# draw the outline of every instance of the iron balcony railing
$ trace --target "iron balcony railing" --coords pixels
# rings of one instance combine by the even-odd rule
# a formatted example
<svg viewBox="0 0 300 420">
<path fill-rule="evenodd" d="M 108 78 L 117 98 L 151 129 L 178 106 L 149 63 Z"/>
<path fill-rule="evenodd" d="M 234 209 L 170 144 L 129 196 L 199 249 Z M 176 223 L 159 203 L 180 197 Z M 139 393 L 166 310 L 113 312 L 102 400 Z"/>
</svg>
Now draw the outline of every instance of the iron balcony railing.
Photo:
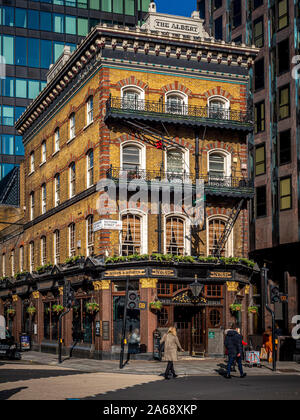
<svg viewBox="0 0 300 420">
<path fill-rule="evenodd" d="M 159 170 L 142 170 L 138 168 L 134 169 L 128 169 L 116 168 L 111 166 L 107 171 L 107 178 L 117 181 L 126 179 L 128 183 L 133 180 L 142 180 L 147 182 L 154 181 L 163 181 L 194 184 L 196 183 L 196 175 L 184 171 L 180 172 L 165 171 Z M 208 189 L 234 189 L 243 191 L 247 190 L 250 194 L 254 192 L 254 184 L 253 180 L 242 178 L 244 177 L 230 176 L 218 176 L 207 173 L 199 175 L 199 179 L 203 179 L 205 188 Z"/>
<path fill-rule="evenodd" d="M 161 101 L 135 100 L 126 100 L 121 98 L 111 97 L 107 101 L 106 106 L 107 116 L 111 116 L 112 114 L 125 115 L 131 114 L 135 116 L 145 117 L 150 116 L 159 116 L 163 118 L 170 118 L 174 120 L 186 120 L 191 122 L 194 120 L 198 120 L 199 122 L 208 121 L 215 123 L 241 125 L 245 125 L 249 127 L 253 126 L 253 115 L 252 110 L 242 111 L 217 107 L 205 107 L 189 105 L 183 105 L 175 103 L 165 103 Z"/>
</svg>

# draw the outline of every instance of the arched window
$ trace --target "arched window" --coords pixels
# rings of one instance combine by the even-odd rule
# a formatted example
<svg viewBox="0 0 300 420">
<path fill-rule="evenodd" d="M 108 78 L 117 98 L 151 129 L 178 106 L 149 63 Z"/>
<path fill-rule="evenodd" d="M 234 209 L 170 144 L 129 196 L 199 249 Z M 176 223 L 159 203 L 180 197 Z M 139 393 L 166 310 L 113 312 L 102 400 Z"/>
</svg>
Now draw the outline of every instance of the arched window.
<svg viewBox="0 0 300 420">
<path fill-rule="evenodd" d="M 218 243 L 221 236 L 224 232 L 226 225 L 227 219 L 219 217 L 215 217 L 209 220 L 207 243 L 207 255 L 214 255 L 214 252 L 217 248 Z M 221 252 L 221 256 L 226 257 L 232 256 L 233 244 L 233 236 L 231 232 Z"/>
<path fill-rule="evenodd" d="M 188 109 L 187 107 L 188 105 L 187 96 L 179 92 L 171 92 L 166 95 L 166 111 L 167 113 L 178 114 L 186 114 Z"/>
<path fill-rule="evenodd" d="M 209 115 L 210 118 L 219 119 L 229 119 L 229 118 L 230 110 L 229 112 L 230 105 L 229 101 L 225 98 L 221 97 L 212 97 L 208 99 Z"/>
<path fill-rule="evenodd" d="M 93 150 L 90 150 L 87 154 L 87 188 L 91 187 L 93 185 L 94 181 L 94 157 Z"/>
<path fill-rule="evenodd" d="M 122 169 L 128 171 L 136 170 L 136 171 L 140 170 L 141 166 L 141 149 L 135 145 L 130 144 L 128 145 L 123 146 L 122 151 Z"/>
<path fill-rule="evenodd" d="M 174 174 L 182 174 L 184 165 L 183 158 L 183 154 L 180 150 L 174 149 L 168 149 L 167 152 L 167 170 L 168 174 L 170 172 Z"/>
<path fill-rule="evenodd" d="M 86 222 L 86 226 L 87 244 L 87 256 L 92 256 L 94 253 L 94 238 L 93 223 L 93 219 L 94 221 L 93 215 L 91 215 L 87 217 Z"/>
<path fill-rule="evenodd" d="M 166 253 L 174 255 L 185 255 L 185 222 L 182 218 L 175 216 L 171 216 L 166 219 Z"/>
<path fill-rule="evenodd" d="M 216 186 L 220 184 L 224 185 L 225 183 L 229 188 L 231 185 L 231 155 L 223 151 L 217 150 L 212 150 L 208 156 L 208 168 L 209 180 L 210 184 L 216 184 Z"/>
<path fill-rule="evenodd" d="M 122 216 L 122 235 L 121 250 L 121 254 L 125 256 L 130 255 L 137 254 L 141 254 L 141 218 L 139 215 L 131 214 L 126 214 Z"/>
<path fill-rule="evenodd" d="M 122 89 L 121 93 L 122 97 L 122 108 L 132 110 L 140 110 L 144 109 L 144 91 L 138 87 L 130 86 L 131 87 L 126 87 Z"/>
</svg>

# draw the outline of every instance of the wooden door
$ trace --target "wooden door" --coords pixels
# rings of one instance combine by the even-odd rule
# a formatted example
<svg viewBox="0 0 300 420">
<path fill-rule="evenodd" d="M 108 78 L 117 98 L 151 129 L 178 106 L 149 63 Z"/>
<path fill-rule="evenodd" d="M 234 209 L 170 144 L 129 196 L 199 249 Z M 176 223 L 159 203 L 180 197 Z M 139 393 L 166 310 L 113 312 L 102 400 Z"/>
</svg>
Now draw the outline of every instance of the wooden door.
<svg viewBox="0 0 300 420">
<path fill-rule="evenodd" d="M 205 352 L 206 336 L 206 328 L 205 309 L 202 308 L 197 310 L 194 314 L 192 318 L 192 331 L 191 329 L 192 337 L 192 345 L 191 354 L 194 355 Z"/>
</svg>

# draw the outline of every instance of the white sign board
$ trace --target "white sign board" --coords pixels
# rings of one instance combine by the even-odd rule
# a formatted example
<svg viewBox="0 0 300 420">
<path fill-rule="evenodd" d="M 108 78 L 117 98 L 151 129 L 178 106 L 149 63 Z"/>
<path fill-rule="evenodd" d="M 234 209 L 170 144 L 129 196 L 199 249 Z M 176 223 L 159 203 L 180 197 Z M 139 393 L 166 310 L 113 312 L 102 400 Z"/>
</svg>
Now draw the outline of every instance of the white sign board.
<svg viewBox="0 0 300 420">
<path fill-rule="evenodd" d="M 6 338 L 6 322 L 4 316 L 0 315 L 0 338 L 1 340 L 5 340 Z"/>
<path fill-rule="evenodd" d="M 103 219 L 99 221 L 94 223 L 93 226 L 93 231 L 95 232 L 103 229 L 108 230 L 122 230 L 122 221 L 117 220 Z"/>
</svg>

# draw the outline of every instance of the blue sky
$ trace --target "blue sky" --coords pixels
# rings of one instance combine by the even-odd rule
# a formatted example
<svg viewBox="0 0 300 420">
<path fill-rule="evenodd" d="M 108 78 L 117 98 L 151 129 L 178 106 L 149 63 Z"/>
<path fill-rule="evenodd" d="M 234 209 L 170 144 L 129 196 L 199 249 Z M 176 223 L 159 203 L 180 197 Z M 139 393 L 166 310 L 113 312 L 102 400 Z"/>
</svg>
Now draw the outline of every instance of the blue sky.
<svg viewBox="0 0 300 420">
<path fill-rule="evenodd" d="M 155 0 L 155 1 L 157 5 L 157 11 L 162 13 L 166 13 L 175 15 L 186 16 L 190 17 L 192 12 L 192 11 L 197 10 L 197 1 L 195 0 Z"/>
</svg>

